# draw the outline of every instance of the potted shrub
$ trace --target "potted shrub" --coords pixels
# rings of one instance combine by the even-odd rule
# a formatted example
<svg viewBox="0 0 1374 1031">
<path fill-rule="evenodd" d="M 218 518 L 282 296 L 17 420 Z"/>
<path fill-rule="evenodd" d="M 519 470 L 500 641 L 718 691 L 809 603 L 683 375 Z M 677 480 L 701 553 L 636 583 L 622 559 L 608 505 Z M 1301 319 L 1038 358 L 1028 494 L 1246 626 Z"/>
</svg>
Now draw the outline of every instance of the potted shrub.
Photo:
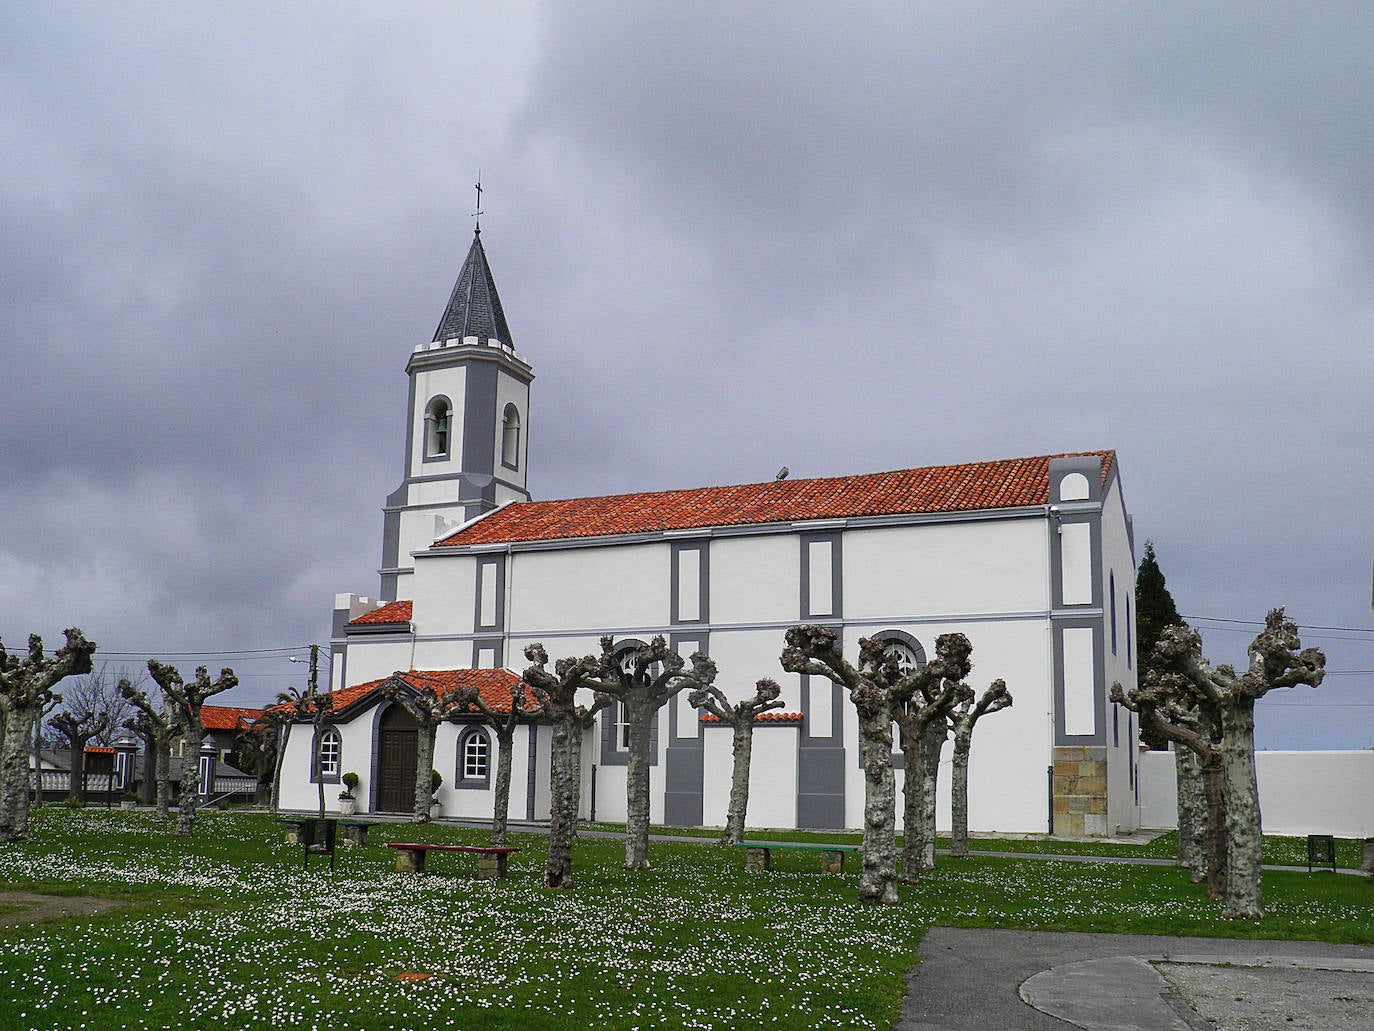
<svg viewBox="0 0 1374 1031">
<path fill-rule="evenodd" d="M 344 816 L 353 816 L 356 812 L 356 797 L 354 793 L 360 782 L 360 776 L 355 772 L 350 771 L 344 774 L 341 779 L 344 787 L 339 796 L 340 808 L 340 814 Z"/>
<path fill-rule="evenodd" d="M 120 802 L 121 809 L 127 811 L 133 811 L 136 807 L 138 799 L 136 795 L 131 791 L 127 791 L 122 794 Z"/>
<path fill-rule="evenodd" d="M 443 778 L 438 770 L 432 770 L 432 789 L 431 812 L 432 816 L 437 814 L 442 805 L 438 795 L 439 790 L 443 782 Z"/>
</svg>

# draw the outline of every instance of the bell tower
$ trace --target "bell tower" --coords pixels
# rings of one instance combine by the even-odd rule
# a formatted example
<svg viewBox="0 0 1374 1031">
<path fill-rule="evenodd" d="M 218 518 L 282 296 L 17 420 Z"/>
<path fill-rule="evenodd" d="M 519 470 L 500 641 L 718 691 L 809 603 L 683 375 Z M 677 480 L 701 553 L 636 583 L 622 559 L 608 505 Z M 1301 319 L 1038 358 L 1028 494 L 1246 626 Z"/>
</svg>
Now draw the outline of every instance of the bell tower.
<svg viewBox="0 0 1374 1031">
<path fill-rule="evenodd" d="M 403 483 L 385 499 L 381 597 L 386 602 L 410 596 L 405 582 L 413 571 L 412 552 L 425 549 L 463 523 L 508 501 L 529 500 L 526 472 L 529 389 L 534 376 L 530 365 L 515 349 L 483 247 L 480 223 L 431 343 L 416 345 L 408 361 L 409 389 Z"/>
</svg>

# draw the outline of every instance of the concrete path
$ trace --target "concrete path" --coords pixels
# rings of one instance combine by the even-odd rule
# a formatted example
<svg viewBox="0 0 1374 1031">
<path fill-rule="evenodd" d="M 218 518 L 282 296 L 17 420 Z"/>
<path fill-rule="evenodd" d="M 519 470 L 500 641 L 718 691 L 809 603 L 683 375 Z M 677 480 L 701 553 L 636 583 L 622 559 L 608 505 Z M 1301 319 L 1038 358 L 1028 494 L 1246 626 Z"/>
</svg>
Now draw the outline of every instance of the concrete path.
<svg viewBox="0 0 1374 1031">
<path fill-rule="evenodd" d="M 1090 1031 L 1370 1031 L 1374 1026 L 1374 948 L 1307 942 L 932 928 L 922 940 L 919 965 L 911 972 L 897 1031 L 999 1031 L 1061 1031 L 1075 1027 Z"/>
</svg>

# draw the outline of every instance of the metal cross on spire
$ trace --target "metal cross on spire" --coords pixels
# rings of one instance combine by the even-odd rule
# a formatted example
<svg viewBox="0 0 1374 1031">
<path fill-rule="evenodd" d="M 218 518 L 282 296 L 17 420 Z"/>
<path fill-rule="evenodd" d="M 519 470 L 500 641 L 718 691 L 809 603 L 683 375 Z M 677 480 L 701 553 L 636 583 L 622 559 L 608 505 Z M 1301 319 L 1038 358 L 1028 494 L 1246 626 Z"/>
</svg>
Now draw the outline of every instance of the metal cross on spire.
<svg viewBox="0 0 1374 1031">
<path fill-rule="evenodd" d="M 476 210 L 473 214 L 474 219 L 476 219 L 475 226 L 476 232 L 480 234 L 480 218 L 483 212 L 481 200 L 483 189 L 480 178 L 480 168 L 477 181 L 474 187 L 476 192 L 477 198 Z"/>
</svg>

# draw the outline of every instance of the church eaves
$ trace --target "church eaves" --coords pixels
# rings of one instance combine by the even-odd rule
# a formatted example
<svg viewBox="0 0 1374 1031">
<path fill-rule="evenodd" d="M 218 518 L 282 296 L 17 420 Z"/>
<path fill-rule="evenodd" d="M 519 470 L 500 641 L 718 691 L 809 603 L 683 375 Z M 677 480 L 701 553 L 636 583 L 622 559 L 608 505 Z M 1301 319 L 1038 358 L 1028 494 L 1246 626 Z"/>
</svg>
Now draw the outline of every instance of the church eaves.
<svg viewBox="0 0 1374 1031">
<path fill-rule="evenodd" d="M 492 338 L 509 348 L 514 348 L 511 336 L 481 241 L 478 229 L 452 292 L 450 299 L 433 338 L 435 342 L 474 337 L 484 345 Z"/>
</svg>

